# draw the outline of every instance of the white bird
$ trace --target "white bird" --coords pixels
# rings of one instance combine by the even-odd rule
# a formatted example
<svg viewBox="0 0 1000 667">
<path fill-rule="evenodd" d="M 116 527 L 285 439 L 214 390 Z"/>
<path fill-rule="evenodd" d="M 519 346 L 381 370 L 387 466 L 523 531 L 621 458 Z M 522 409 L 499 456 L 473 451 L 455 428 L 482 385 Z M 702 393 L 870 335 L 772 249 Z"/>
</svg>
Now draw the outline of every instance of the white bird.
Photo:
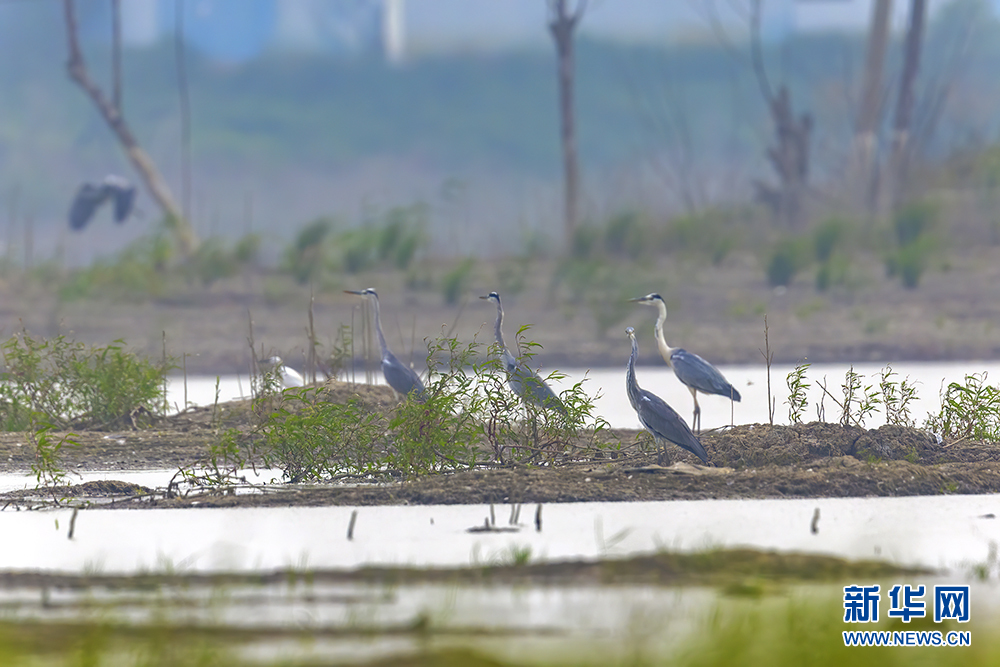
<svg viewBox="0 0 1000 667">
<path fill-rule="evenodd" d="M 274 356 L 258 361 L 258 365 L 267 373 L 272 373 L 280 379 L 284 388 L 292 388 L 305 386 L 305 382 L 303 376 L 293 369 L 286 366 L 280 356 Z"/>
</svg>

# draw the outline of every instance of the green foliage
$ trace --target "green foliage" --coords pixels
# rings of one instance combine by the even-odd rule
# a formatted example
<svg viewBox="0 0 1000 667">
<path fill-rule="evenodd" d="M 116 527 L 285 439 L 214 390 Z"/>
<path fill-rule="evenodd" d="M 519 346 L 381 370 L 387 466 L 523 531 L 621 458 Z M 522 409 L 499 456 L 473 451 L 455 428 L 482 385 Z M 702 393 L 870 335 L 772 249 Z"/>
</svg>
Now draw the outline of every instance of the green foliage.
<svg viewBox="0 0 1000 667">
<path fill-rule="evenodd" d="M 60 462 L 60 453 L 64 445 L 79 446 L 73 433 L 59 435 L 55 434 L 56 428 L 42 413 L 31 413 L 30 418 L 29 439 L 35 448 L 35 459 L 31 466 L 31 471 L 35 475 L 38 486 L 46 486 L 51 487 L 64 485 L 67 480 L 67 475 Z"/>
<path fill-rule="evenodd" d="M 767 276 L 769 285 L 773 287 L 790 285 L 796 274 L 807 264 L 807 255 L 804 251 L 801 239 L 786 238 L 778 241 L 772 249 L 767 265 Z"/>
<path fill-rule="evenodd" d="M 124 350 L 124 342 L 119 340 L 105 347 L 89 347 L 60 335 L 52 339 L 37 338 L 23 331 L 0 344 L 4 365 L 0 378 L 0 427 L 4 430 L 26 430 L 35 421 L 43 421 L 59 428 L 78 425 L 94 428 L 113 428 L 144 423 L 165 410 L 164 376 L 168 369 Z"/>
<path fill-rule="evenodd" d="M 936 414 L 929 414 L 925 423 L 925 427 L 943 437 L 970 438 L 978 441 L 995 443 L 1000 441 L 1000 388 L 987 384 L 987 373 L 971 374 L 965 377 L 964 383 L 952 382 L 941 394 L 941 410 Z"/>
<path fill-rule="evenodd" d="M 789 423 L 793 424 L 800 423 L 808 403 L 806 392 L 811 385 L 805 381 L 805 374 L 811 364 L 803 361 L 796 366 L 786 377 L 786 383 L 790 392 L 789 397 L 786 403 L 789 407 Z"/>
<path fill-rule="evenodd" d="M 467 290 L 469 281 L 476 264 L 475 260 L 471 258 L 466 258 L 460 262 L 444 275 L 442 282 L 442 293 L 446 304 L 451 305 L 457 305 L 461 297 Z"/>
<path fill-rule="evenodd" d="M 604 247 L 607 253 L 611 255 L 628 259 L 637 259 L 641 256 L 649 254 L 650 250 L 650 233 L 647 223 L 642 216 L 635 212 L 623 212 L 613 217 L 606 223 L 604 231 Z"/>
<path fill-rule="evenodd" d="M 832 256 L 834 252 L 846 237 L 847 222 L 839 218 L 830 218 L 819 224 L 814 231 L 813 242 L 816 259 L 822 263 L 827 262 Z"/>
<path fill-rule="evenodd" d="M 939 206 L 930 202 L 915 202 L 902 207 L 893 217 L 893 229 L 896 246 L 887 256 L 885 262 L 887 273 L 890 277 L 898 275 L 906 289 L 916 289 L 927 266 L 929 257 L 936 251 L 936 245 L 932 233 L 939 216 Z"/>
<path fill-rule="evenodd" d="M 897 375 L 888 364 L 880 373 L 879 387 L 886 418 L 888 424 L 910 427 L 915 426 L 915 421 L 911 418 L 910 404 L 916 397 L 915 387 L 908 378 L 898 381 L 891 379 Z"/>
<path fill-rule="evenodd" d="M 551 288 L 553 295 L 560 287 L 565 288 L 564 300 L 567 304 L 568 314 L 571 318 L 579 306 L 584 306 L 593 318 L 596 336 L 604 338 L 611 327 L 620 323 L 625 316 L 634 311 L 634 305 L 627 300 L 638 294 L 648 293 L 653 288 L 648 279 L 638 279 L 642 272 L 636 272 L 633 266 L 597 259 L 580 260 L 570 258 L 561 262 L 554 273 Z"/>
<path fill-rule="evenodd" d="M 89 267 L 71 273 L 58 290 L 59 297 L 66 302 L 92 297 L 114 300 L 120 299 L 139 300 L 163 295 L 169 287 L 167 269 L 174 255 L 173 244 L 165 235 L 154 235 L 131 244 L 112 260 L 97 260 Z"/>
<path fill-rule="evenodd" d="M 709 209 L 704 212 L 677 217 L 671 220 L 667 226 L 664 247 L 673 254 L 695 255 L 707 258 L 714 265 L 720 264 L 727 255 L 740 244 L 741 229 L 734 223 L 734 213 L 717 209 Z"/>
<path fill-rule="evenodd" d="M 400 475 L 408 477 L 476 466 L 492 458 L 496 463 L 537 463 L 605 448 L 599 438 L 608 425 L 594 415 L 594 403 L 579 383 L 560 395 L 566 414 L 522 402 L 509 390 L 506 373 L 494 358 L 475 364 L 483 351 L 478 343 L 462 344 L 455 339 L 443 337 L 429 343 L 427 390 L 422 400 L 412 395 L 385 413 L 355 398 L 342 405 L 329 402 L 320 388 L 284 389 L 264 376 L 254 381 L 253 422 L 246 430 L 231 429 L 222 433 L 204 461 L 182 471 L 181 477 L 194 484 L 231 485 L 238 481 L 240 470 L 258 462 L 283 470 L 284 477 L 291 481 L 325 480 L 347 475 L 374 477 Z M 522 340 L 528 360 L 535 344 Z"/>
<path fill-rule="evenodd" d="M 477 368 L 480 389 L 487 399 L 482 403 L 484 431 L 495 463 L 528 463 L 551 462 L 583 449 L 602 449 L 601 437 L 609 426 L 605 420 L 596 415 L 594 400 L 584 392 L 585 379 L 558 395 L 566 414 L 553 409 L 546 409 L 531 402 L 522 400 L 510 391 L 507 374 L 497 354 L 491 354 L 490 359 Z M 540 345 L 525 338 L 529 327 L 525 326 L 516 333 L 519 362 L 529 367 Z M 556 371 L 541 379 L 550 384 L 566 377 Z"/>
<path fill-rule="evenodd" d="M 860 427 L 864 427 L 865 419 L 873 414 L 877 409 L 882 400 L 882 394 L 880 388 L 870 385 L 863 385 L 862 380 L 864 376 L 854 371 L 853 364 L 845 375 L 845 381 L 842 386 L 843 396 L 841 423 L 846 426 L 853 424 Z"/>
<path fill-rule="evenodd" d="M 328 218 L 318 218 L 300 229 L 293 242 L 286 251 L 283 265 L 292 275 L 299 284 L 305 284 L 315 279 L 322 268 L 325 260 L 324 243 L 330 232 L 334 223 Z"/>
</svg>

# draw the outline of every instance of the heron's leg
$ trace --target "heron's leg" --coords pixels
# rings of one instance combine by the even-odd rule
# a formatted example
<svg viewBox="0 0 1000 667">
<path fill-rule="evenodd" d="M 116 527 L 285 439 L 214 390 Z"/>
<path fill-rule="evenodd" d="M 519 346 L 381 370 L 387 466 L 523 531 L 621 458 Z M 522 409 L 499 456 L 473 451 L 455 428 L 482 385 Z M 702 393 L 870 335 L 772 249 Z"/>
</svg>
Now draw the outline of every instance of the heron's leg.
<svg viewBox="0 0 1000 667">
<path fill-rule="evenodd" d="M 691 387 L 688 387 L 692 395 L 694 403 L 694 411 L 692 423 L 692 427 L 695 433 L 700 433 L 700 416 L 701 412 L 697 397 L 697 390 Z"/>
</svg>

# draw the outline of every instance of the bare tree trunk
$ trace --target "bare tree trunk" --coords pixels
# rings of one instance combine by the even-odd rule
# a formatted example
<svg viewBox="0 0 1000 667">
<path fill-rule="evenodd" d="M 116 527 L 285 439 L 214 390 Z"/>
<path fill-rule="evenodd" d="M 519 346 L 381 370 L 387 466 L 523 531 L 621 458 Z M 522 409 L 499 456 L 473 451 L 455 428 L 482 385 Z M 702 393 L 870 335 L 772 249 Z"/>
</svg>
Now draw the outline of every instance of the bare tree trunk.
<svg viewBox="0 0 1000 667">
<path fill-rule="evenodd" d="M 805 203 L 810 156 L 809 151 L 813 121 L 811 114 L 803 112 L 797 119 L 794 114 L 788 87 L 782 84 L 775 95 L 768 79 L 764 63 L 760 36 L 761 0 L 752 0 L 750 7 L 750 42 L 752 62 L 759 87 L 767 105 L 775 128 L 776 145 L 767 149 L 768 158 L 778 175 L 778 186 L 773 186 L 760 181 L 753 181 L 757 200 L 771 208 L 783 226 L 790 228 L 800 227 L 805 218 Z"/>
<path fill-rule="evenodd" d="M 926 0 L 911 0 L 909 22 L 904 47 L 904 60 L 894 121 L 890 157 L 885 173 L 883 186 L 880 191 L 881 212 L 886 213 L 898 206 L 904 195 L 910 145 L 910 134 L 915 98 L 914 88 L 919 65 L 926 14 Z"/>
<path fill-rule="evenodd" d="M 557 50 L 561 132 L 564 172 L 564 231 L 567 248 L 569 247 L 578 225 L 579 219 L 578 205 L 579 201 L 579 169 L 575 129 L 575 116 L 573 100 L 574 74 L 575 66 L 573 34 L 578 23 L 584 12 L 586 0 L 579 0 L 575 11 L 570 12 L 567 7 L 567 0 L 548 0 L 550 20 L 549 28 L 553 36 Z"/>
<path fill-rule="evenodd" d="M 144 180 L 147 188 L 166 216 L 168 225 L 176 237 L 181 254 L 187 259 L 197 250 L 199 239 L 177 205 L 167 184 L 146 152 L 141 148 L 121 114 L 120 107 L 106 97 L 98 85 L 91 79 L 83 58 L 78 39 L 74 0 L 64 0 L 64 5 L 69 52 L 68 70 L 70 78 L 86 92 L 118 139 L 132 164 Z"/>
<path fill-rule="evenodd" d="M 870 210 L 873 206 L 875 163 L 875 152 L 881 103 L 884 62 L 889 36 L 892 0 L 874 0 L 871 23 L 868 38 L 863 88 L 860 107 L 856 121 L 852 163 L 848 179 L 848 185 L 853 205 L 862 210 Z"/>
<path fill-rule="evenodd" d="M 122 82 L 121 67 L 121 31 L 120 8 L 120 0 L 112 0 L 112 59 L 113 79 L 112 90 L 113 104 L 119 111 L 119 113 L 123 113 L 121 80 Z"/>
</svg>

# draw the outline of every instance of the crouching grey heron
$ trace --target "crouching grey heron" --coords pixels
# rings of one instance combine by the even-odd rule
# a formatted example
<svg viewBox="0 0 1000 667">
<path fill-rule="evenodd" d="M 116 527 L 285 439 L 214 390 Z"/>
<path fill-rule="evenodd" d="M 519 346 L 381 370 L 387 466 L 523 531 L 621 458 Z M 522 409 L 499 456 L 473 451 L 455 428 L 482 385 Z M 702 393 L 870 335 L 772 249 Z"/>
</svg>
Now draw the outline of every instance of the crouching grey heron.
<svg viewBox="0 0 1000 667">
<path fill-rule="evenodd" d="M 669 441 L 694 454 L 707 464 L 709 461 L 707 453 L 695 435 L 684 421 L 667 403 L 657 396 L 639 387 L 635 374 L 635 363 L 638 353 L 638 347 L 633 327 L 628 327 L 625 332 L 631 340 L 632 349 L 626 371 L 626 388 L 629 400 L 642 425 L 653 437 L 658 446 L 665 446 L 665 442 Z"/>
<path fill-rule="evenodd" d="M 381 367 L 387 384 L 398 394 L 405 397 L 412 393 L 419 399 L 424 399 L 426 390 L 418 374 L 411 368 L 403 363 L 389 350 L 381 327 L 378 294 L 372 287 L 361 291 L 345 290 L 345 293 L 357 295 L 369 301 L 373 308 L 376 332 L 381 350 Z"/>
<path fill-rule="evenodd" d="M 81 230 L 89 223 L 98 208 L 109 199 L 114 199 L 114 217 L 116 222 L 120 224 L 126 220 L 132 211 L 136 193 L 136 187 L 120 176 L 108 175 L 102 182 L 96 185 L 89 183 L 84 183 L 78 191 L 71 205 L 69 216 L 69 223 L 72 230 Z"/>
<path fill-rule="evenodd" d="M 508 375 L 508 382 L 513 392 L 523 400 L 546 409 L 553 409 L 566 416 L 566 409 L 563 403 L 553 391 L 537 373 L 513 356 L 505 344 L 502 332 L 503 310 L 499 294 L 495 291 L 479 298 L 496 303 L 497 315 L 495 326 L 495 340 L 500 349 L 501 360 Z"/>
<path fill-rule="evenodd" d="M 286 366 L 280 356 L 274 356 L 258 361 L 258 366 L 266 372 L 272 372 L 279 378 L 284 388 L 292 388 L 303 387 L 305 383 L 303 376 L 293 369 Z"/>
<path fill-rule="evenodd" d="M 700 418 L 701 412 L 697 396 L 698 392 L 728 397 L 738 403 L 741 399 L 741 395 L 725 378 L 718 369 L 698 355 L 679 348 L 671 348 L 666 342 L 663 332 L 663 325 L 667 316 L 667 309 L 664 301 L 658 293 L 652 293 L 630 301 L 657 308 L 658 315 L 654 328 L 660 355 L 682 383 L 687 386 L 694 400 L 694 409 L 693 424 L 695 431 L 700 431 L 701 422 Z"/>
</svg>

